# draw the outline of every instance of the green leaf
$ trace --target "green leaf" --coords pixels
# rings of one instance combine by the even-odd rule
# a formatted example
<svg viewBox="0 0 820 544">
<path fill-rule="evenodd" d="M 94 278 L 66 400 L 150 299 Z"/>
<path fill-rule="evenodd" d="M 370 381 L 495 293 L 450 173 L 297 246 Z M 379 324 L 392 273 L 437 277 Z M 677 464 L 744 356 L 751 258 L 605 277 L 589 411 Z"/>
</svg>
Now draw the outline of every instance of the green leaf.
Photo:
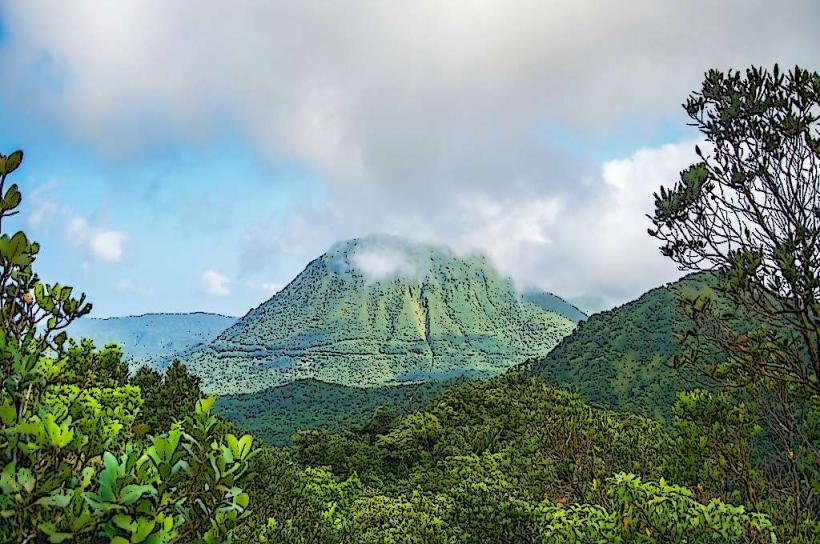
<svg viewBox="0 0 820 544">
<path fill-rule="evenodd" d="M 196 404 L 195 410 L 197 415 L 201 416 L 205 416 L 210 413 L 214 405 L 216 400 L 216 396 L 208 396 L 210 397 L 200 399 Z"/>
<path fill-rule="evenodd" d="M 156 525 L 156 521 L 153 519 L 142 518 L 141 516 L 137 521 L 138 526 L 132 537 L 132 542 L 137 543 L 143 542 L 151 533 Z"/>
<path fill-rule="evenodd" d="M 17 415 L 14 405 L 5 404 L 0 407 L 0 421 L 3 425 L 8 427 L 12 425 L 16 420 Z"/>
<path fill-rule="evenodd" d="M 238 495 L 235 499 L 235 503 L 240 506 L 244 509 L 248 507 L 249 501 L 249 496 L 248 494 L 243 492 Z"/>
<path fill-rule="evenodd" d="M 22 197 L 17 185 L 13 183 L 8 189 L 2 201 L 2 208 L 5 210 L 11 210 L 15 208 L 21 203 Z"/>
<path fill-rule="evenodd" d="M 243 438 L 237 439 L 232 433 L 225 436 L 234 459 L 239 461 L 244 460 L 251 451 L 253 438 L 247 434 L 242 437 Z"/>
<path fill-rule="evenodd" d="M 9 174 L 15 170 L 19 167 L 22 161 L 23 157 L 23 150 L 17 150 L 8 156 L 5 161 L 5 169 L 4 173 Z"/>
<path fill-rule="evenodd" d="M 112 517 L 112 523 L 121 529 L 132 533 L 137 529 L 137 525 L 134 521 L 130 515 L 124 514 L 117 514 Z"/>
<path fill-rule="evenodd" d="M 124 487 L 120 495 L 121 501 L 124 505 L 128 505 L 132 504 L 138 500 L 144 495 L 156 496 L 157 491 L 152 485 L 140 485 L 132 484 Z"/>
</svg>

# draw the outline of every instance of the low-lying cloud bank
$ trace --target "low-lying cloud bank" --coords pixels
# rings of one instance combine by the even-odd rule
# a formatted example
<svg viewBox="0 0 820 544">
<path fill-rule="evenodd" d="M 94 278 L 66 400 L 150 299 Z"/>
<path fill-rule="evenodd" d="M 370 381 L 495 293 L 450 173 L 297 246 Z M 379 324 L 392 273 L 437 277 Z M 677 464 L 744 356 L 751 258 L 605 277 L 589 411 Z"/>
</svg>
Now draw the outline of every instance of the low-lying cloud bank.
<svg viewBox="0 0 820 544">
<path fill-rule="evenodd" d="M 532 285 L 605 306 L 621 302 L 678 274 L 645 234 L 644 214 L 651 212 L 651 193 L 661 184 L 673 184 L 678 170 L 694 159 L 689 142 L 660 146 L 689 137 L 684 131 L 663 129 L 684 124 L 679 104 L 701 83 L 703 71 L 779 63 L 814 65 L 820 45 L 820 4 L 813 1 L 730 0 L 707 6 L 699 2 L 613 1 L 368 2 L 346 3 L 123 0 L 108 4 L 87 0 L 59 4 L 42 0 L 8 0 L 0 5 L 3 28 L 0 56 L 4 74 L 0 97 L 26 116 L 26 127 L 41 121 L 49 132 L 79 143 L 114 162 L 123 156 L 134 163 L 170 149 L 216 149 L 226 130 L 272 164 L 293 163 L 315 175 L 327 194 L 322 203 L 292 209 L 284 220 L 259 217 L 248 222 L 232 276 L 236 282 L 255 274 L 283 284 L 299 271 L 293 264 L 317 256 L 334 241 L 380 231 L 449 244 L 460 251 L 480 250 L 521 285 Z M 102 259 L 119 260 L 124 239 L 110 236 L 89 247 Z M 372 254 L 361 261 L 376 276 L 392 273 L 392 266 Z M 216 151 L 212 160 L 231 160 Z"/>
<path fill-rule="evenodd" d="M 540 288 L 580 302 L 587 309 L 596 310 L 624 302 L 661 283 L 677 278 L 681 274 L 669 260 L 660 255 L 656 241 L 645 233 L 650 224 L 645 215 L 653 211 L 653 193 L 663 184 L 673 184 L 679 172 L 695 160 L 694 147 L 697 141 L 686 141 L 653 149 L 642 149 L 625 159 L 606 162 L 588 183 L 600 186 L 581 202 L 547 195 L 540 198 L 520 199 L 513 196 L 493 200 L 487 196 L 447 194 L 448 202 L 440 202 L 423 212 L 410 209 L 398 213 L 389 193 L 360 192 L 349 188 L 334 193 L 321 205 L 291 213 L 281 224 L 273 225 L 268 230 L 249 233 L 245 250 L 248 261 L 255 267 L 275 266 L 275 261 L 266 259 L 269 255 L 302 254 L 306 260 L 320 254 L 338 240 L 363 237 L 376 231 L 449 246 L 459 253 L 482 253 L 501 271 L 512 277 L 520 288 Z M 352 253 L 351 262 L 375 282 L 396 274 L 414 276 L 423 275 L 422 265 L 390 243 L 388 237 L 376 237 L 377 242 L 372 241 Z M 361 202 L 368 202 L 368 213 L 361 213 Z"/>
</svg>

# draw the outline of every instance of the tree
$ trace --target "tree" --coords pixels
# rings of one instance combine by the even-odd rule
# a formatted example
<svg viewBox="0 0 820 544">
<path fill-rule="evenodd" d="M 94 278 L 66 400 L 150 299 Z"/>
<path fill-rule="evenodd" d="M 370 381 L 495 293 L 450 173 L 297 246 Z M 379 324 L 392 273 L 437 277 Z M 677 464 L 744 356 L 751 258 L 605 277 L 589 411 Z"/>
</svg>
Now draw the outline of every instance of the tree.
<svg viewBox="0 0 820 544">
<path fill-rule="evenodd" d="M 756 400 L 768 429 L 780 442 L 779 465 L 791 483 L 784 491 L 792 502 L 796 520 L 807 513 L 818 515 L 820 431 L 809 416 L 820 404 L 820 193 L 820 74 L 797 67 L 783 74 L 776 65 L 771 72 L 758 67 L 741 72 L 708 71 L 700 91 L 692 93 L 683 107 L 706 141 L 705 149 L 695 148 L 699 161 L 680 173 L 680 180 L 670 189 L 662 187 L 655 197 L 654 228 L 648 232 L 663 242 L 660 250 L 686 270 L 715 270 L 721 280 L 720 291 L 735 305 L 736 312 L 720 312 L 706 295 L 683 303 L 694 325 L 680 337 L 684 347 L 673 363 L 679 366 L 700 366 L 707 345 L 718 346 L 726 356 L 726 362 L 704 368 L 717 385 Z M 740 318 L 746 330 L 730 325 L 731 318 Z"/>
<path fill-rule="evenodd" d="M 71 339 L 65 353 L 65 363 L 63 370 L 62 381 L 74 383 L 82 388 L 97 386 L 110 387 L 124 386 L 128 380 L 128 364 L 122 359 L 123 355 L 122 349 L 114 344 L 106 345 L 102 350 L 96 350 L 92 340 L 84 339 L 78 343 Z"/>
<path fill-rule="evenodd" d="M 145 406 L 140 417 L 141 422 L 152 428 L 167 428 L 177 420 L 181 420 L 194 409 L 196 403 L 202 396 L 200 388 L 200 379 L 188 372 L 186 366 L 176 359 L 166 370 L 164 376 L 146 366 L 142 366 L 129 381 L 132 385 L 140 386 Z"/>
<path fill-rule="evenodd" d="M 32 269 L 39 247 L 20 231 L 11 236 L 0 231 L 0 443 L 0 542 L 69 542 L 110 543 L 229 542 L 236 522 L 245 514 L 250 498 L 240 487 L 253 454 L 251 436 L 220 435 L 216 430 L 217 422 L 212 410 L 215 398 L 197 400 L 195 407 L 169 429 L 149 429 L 138 435 L 132 428 L 144 402 L 139 387 L 126 384 L 127 369 L 119 349 L 111 346 L 97 352 L 90 342 L 70 343 L 66 349 L 66 326 L 91 311 L 83 296 L 72 297 L 72 287 L 42 283 Z M 3 219 L 16 214 L 22 198 L 17 185 L 5 186 L 7 177 L 20 165 L 23 155 L 20 151 L 0 158 L 0 227 L 7 225 Z"/>
</svg>

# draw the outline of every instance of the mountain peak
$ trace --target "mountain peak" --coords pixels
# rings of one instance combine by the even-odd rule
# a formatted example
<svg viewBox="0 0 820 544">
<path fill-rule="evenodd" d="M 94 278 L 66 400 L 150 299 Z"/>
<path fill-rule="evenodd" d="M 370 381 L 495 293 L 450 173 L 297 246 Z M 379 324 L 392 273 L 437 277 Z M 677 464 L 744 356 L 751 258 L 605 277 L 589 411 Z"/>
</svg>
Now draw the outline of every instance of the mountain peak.
<svg viewBox="0 0 820 544">
<path fill-rule="evenodd" d="M 340 275 L 349 274 L 362 276 L 367 282 L 377 282 L 396 279 L 423 279 L 430 271 L 431 261 L 436 260 L 451 259 L 456 256 L 447 248 L 396 236 L 384 234 L 372 234 L 367 236 L 339 242 L 333 245 L 322 258 L 333 272 Z"/>
<path fill-rule="evenodd" d="M 573 321 L 522 299 L 512 283 L 480 256 L 460 257 L 447 248 L 387 235 L 375 235 L 336 243 L 325 254 L 310 263 L 287 287 L 253 310 L 207 345 L 190 353 L 186 361 L 201 378 L 204 390 L 217 393 L 246 392 L 309 377 L 346 385 L 367 386 L 447 379 L 459 376 L 492 376 L 534 357 L 544 355 L 575 327 Z"/>
</svg>

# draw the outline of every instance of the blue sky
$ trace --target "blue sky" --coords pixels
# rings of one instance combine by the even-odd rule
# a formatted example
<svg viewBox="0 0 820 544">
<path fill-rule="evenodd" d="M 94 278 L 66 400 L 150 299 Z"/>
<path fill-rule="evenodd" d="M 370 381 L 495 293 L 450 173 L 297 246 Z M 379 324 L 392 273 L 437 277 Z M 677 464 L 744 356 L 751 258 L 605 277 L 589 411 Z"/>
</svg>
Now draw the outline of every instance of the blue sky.
<svg viewBox="0 0 820 544">
<path fill-rule="evenodd" d="M 11 0 L 0 5 L 0 101 L 0 149 L 27 153 L 18 177 L 24 193 L 24 212 L 15 223 L 43 243 L 38 269 L 44 278 L 72 284 L 89 294 L 97 316 L 201 310 L 239 315 L 263 301 L 336 240 L 380 231 L 445 244 L 461 251 L 484 253 L 521 286 L 548 289 L 596 310 L 620 303 L 680 274 L 658 254 L 645 232 L 644 213 L 651 212 L 651 193 L 694 159 L 692 149 L 699 136 L 686 126 L 680 104 L 708 69 L 774 63 L 816 65 L 818 7 L 812 2 L 786 2 L 774 13 L 765 2 L 724 2 L 705 19 L 693 3 L 658 8 L 656 3 L 510 2 L 398 5 L 378 3 L 330 4 L 320 9 L 299 3 L 260 4 L 240 1 L 230 9 L 218 2 L 75 2 L 69 3 Z M 753 30 L 766 23 L 767 38 Z"/>
<path fill-rule="evenodd" d="M 120 315 L 158 311 L 212 310 L 234 314 L 246 311 L 282 286 L 280 281 L 298 272 L 304 263 L 297 259 L 279 262 L 277 267 L 264 269 L 242 262 L 239 242 L 247 229 L 257 221 L 277 222 L 287 210 L 324 198 L 321 184 L 307 169 L 295 163 L 264 161 L 235 137 L 192 149 L 177 145 L 161 152 L 125 160 L 102 157 L 80 144 L 69 142 L 53 135 L 8 133 L 5 122 L 0 139 L 6 148 L 25 149 L 25 167 L 19 170 L 18 181 L 24 189 L 25 209 L 15 224 L 31 233 L 43 246 L 37 269 L 46 280 L 69 283 L 89 294 L 100 315 Z M 122 233 L 121 253 L 109 254 L 94 246 L 70 226 L 79 220 L 92 234 Z M 230 279 L 230 295 L 214 296 L 202 282 L 206 270 L 216 270 Z"/>
</svg>

